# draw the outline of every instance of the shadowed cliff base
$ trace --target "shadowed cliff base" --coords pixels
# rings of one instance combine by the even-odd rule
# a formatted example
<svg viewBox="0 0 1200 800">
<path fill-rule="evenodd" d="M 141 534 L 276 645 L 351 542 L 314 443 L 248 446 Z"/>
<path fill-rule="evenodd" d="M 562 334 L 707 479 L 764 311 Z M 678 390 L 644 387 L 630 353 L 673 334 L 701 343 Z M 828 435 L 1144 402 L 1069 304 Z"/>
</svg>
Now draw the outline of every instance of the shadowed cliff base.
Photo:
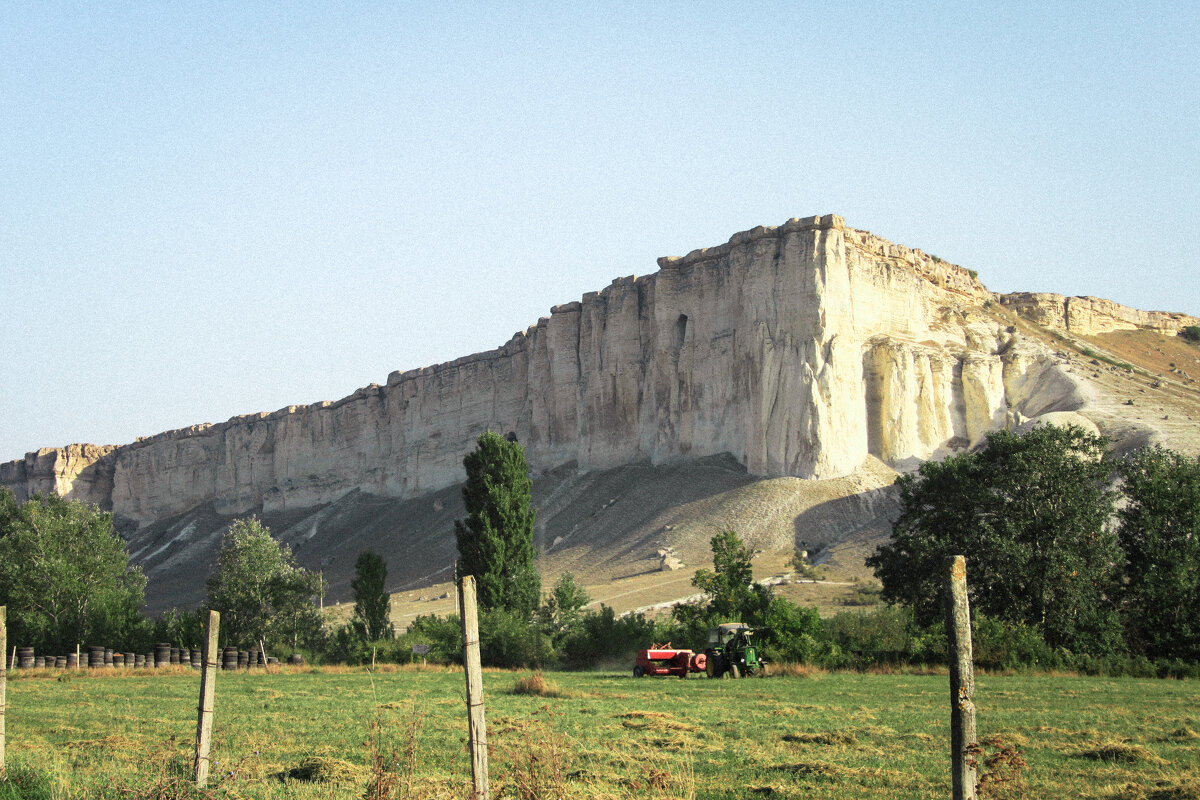
<svg viewBox="0 0 1200 800">
<path fill-rule="evenodd" d="M 710 537 L 723 528 L 733 527 L 756 552 L 760 572 L 782 570 L 797 548 L 808 550 L 817 560 L 865 537 L 873 544 L 886 535 L 895 512 L 894 472 L 872 457 L 852 475 L 824 481 L 753 477 L 729 455 L 665 465 L 634 465 L 583 473 L 568 465 L 534 477 L 534 504 L 539 509 L 536 534 L 545 589 L 565 571 L 592 588 L 593 597 L 624 611 L 692 595 L 690 576 L 696 567 L 711 566 Z M 398 623 L 411 613 L 450 613 L 453 603 L 448 594 L 455 556 L 453 521 L 465 515 L 458 485 L 403 502 L 353 490 L 336 502 L 301 511 L 258 515 L 277 538 L 291 546 L 302 566 L 322 572 L 329 585 L 326 604 L 349 600 L 355 559 L 362 550 L 372 549 L 388 564 L 388 590 L 396 595 Z M 133 562 L 142 565 L 148 576 L 147 609 L 151 614 L 172 606 L 194 606 L 203 601 L 206 581 L 230 518 L 205 507 L 137 530 L 125 526 Z M 834 558 L 855 575 L 863 571 L 860 556 Z"/>
</svg>

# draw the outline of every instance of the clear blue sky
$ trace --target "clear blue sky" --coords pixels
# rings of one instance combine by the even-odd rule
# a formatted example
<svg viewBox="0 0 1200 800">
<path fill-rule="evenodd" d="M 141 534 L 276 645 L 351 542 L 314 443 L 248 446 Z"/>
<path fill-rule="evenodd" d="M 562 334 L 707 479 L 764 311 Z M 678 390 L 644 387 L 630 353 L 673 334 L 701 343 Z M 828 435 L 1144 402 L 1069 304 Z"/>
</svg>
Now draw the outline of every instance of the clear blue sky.
<svg viewBox="0 0 1200 800">
<path fill-rule="evenodd" d="M 977 270 L 989 288 L 1099 295 L 1142 308 L 1200 312 L 1197 246 L 1200 235 L 1200 14 L 1193 3 L 853 4 L 649 3 L 609 4 L 291 3 L 9 3 L 0 12 L 0 459 L 70 442 L 123 443 L 172 428 L 343 396 L 388 374 L 496 347 L 547 312 L 621 275 L 653 273 L 656 258 L 724 242 L 736 231 L 818 213 L 839 212 L 851 224 Z"/>
</svg>

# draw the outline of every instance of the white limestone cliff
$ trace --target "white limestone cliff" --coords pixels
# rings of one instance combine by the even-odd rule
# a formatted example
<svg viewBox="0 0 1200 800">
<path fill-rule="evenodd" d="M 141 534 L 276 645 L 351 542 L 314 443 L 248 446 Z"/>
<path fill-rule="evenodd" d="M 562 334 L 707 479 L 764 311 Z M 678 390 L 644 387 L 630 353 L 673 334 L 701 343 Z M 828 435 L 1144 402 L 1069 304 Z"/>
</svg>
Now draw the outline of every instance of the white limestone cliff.
<svg viewBox="0 0 1200 800">
<path fill-rule="evenodd" d="M 22 496 L 49 489 L 103 505 L 134 524 L 148 524 L 209 503 L 221 515 L 311 507 L 356 490 L 400 499 L 418 496 L 462 480 L 462 459 L 483 430 L 515 431 L 536 471 L 573 463 L 583 471 L 639 462 L 662 463 L 729 452 L 753 474 L 825 478 L 850 474 L 870 453 L 899 468 L 976 443 L 990 429 L 1018 425 L 1039 414 L 1075 410 L 1087 399 L 1044 349 L 1017 340 L 983 308 L 994 297 L 969 271 L 849 227 L 837 216 L 825 215 L 739 233 L 723 245 L 661 260 L 654 275 L 624 278 L 559 307 L 501 347 L 441 365 L 392 374 L 384 385 L 371 385 L 337 402 L 293 407 L 165 433 L 115 448 L 44 450 L 0 467 L 0 483 Z M 1095 300 L 1085 326 L 1130 317 Z M 999 299 L 1057 320 L 1054 301 Z M 1063 325 L 1086 318 L 1064 301 Z"/>
</svg>

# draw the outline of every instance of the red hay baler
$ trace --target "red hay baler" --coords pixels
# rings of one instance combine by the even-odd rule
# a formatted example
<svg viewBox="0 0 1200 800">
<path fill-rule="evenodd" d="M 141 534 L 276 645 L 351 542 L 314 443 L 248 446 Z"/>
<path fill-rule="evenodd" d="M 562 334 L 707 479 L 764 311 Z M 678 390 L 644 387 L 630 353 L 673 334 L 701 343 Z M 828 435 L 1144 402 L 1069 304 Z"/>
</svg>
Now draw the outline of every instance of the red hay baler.
<svg viewBox="0 0 1200 800">
<path fill-rule="evenodd" d="M 689 673 L 704 672 L 706 667 L 706 655 L 689 650 L 672 648 L 670 643 L 663 645 L 654 644 L 650 649 L 638 650 L 632 675 L 638 678 L 648 675 L 655 676 L 677 676 L 685 679 Z"/>
</svg>

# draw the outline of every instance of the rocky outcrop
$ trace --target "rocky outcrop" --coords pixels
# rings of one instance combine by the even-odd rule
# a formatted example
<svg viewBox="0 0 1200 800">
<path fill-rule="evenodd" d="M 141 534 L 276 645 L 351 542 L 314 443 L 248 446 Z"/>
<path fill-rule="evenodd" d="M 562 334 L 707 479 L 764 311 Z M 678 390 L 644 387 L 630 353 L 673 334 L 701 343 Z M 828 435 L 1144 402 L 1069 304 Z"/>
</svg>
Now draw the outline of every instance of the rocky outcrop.
<svg viewBox="0 0 1200 800">
<path fill-rule="evenodd" d="M 968 270 L 846 226 L 840 217 L 826 214 L 738 233 L 727 244 L 661 260 L 654 275 L 624 278 L 562 306 L 497 349 L 440 365 L 394 374 L 343 399 L 172 431 L 116 448 L 45 450 L 3 467 L 0 479 L 20 494 L 51 489 L 107 506 L 129 524 L 146 525 L 205 505 L 218 515 L 286 512 L 336 501 L 351 492 L 402 499 L 417 497 L 461 480 L 461 459 L 485 429 L 516 433 L 537 471 L 574 463 L 582 471 L 636 463 L 661 464 L 728 453 L 752 474 L 826 478 L 850 474 L 871 454 L 898 468 L 976 443 L 987 431 L 1052 411 L 1072 411 L 1083 402 L 1075 384 L 1041 348 L 1017 340 L 983 309 L 992 296 Z M 1053 303 L 1031 300 L 1028 307 L 1050 316 Z M 1064 302 L 1063 325 L 1083 314 Z M 1092 319 L 1114 315 L 1118 312 L 1095 304 Z"/>
<path fill-rule="evenodd" d="M 1181 313 L 1137 310 L 1105 299 L 1087 296 L 1071 297 L 1050 293 L 1014 293 L 994 296 L 997 301 L 1045 327 L 1085 336 L 1097 335 L 1114 331 L 1144 329 L 1174 335 L 1185 327 L 1200 324 L 1200 319 Z"/>
<path fill-rule="evenodd" d="M 93 504 L 110 507 L 113 484 L 113 455 L 117 448 L 113 446 L 100 446 L 89 444 L 73 444 L 59 448 L 43 448 L 27 454 L 24 459 L 0 464 L 0 486 L 14 491 L 18 500 L 23 501 L 33 494 L 55 493 Z"/>
</svg>

